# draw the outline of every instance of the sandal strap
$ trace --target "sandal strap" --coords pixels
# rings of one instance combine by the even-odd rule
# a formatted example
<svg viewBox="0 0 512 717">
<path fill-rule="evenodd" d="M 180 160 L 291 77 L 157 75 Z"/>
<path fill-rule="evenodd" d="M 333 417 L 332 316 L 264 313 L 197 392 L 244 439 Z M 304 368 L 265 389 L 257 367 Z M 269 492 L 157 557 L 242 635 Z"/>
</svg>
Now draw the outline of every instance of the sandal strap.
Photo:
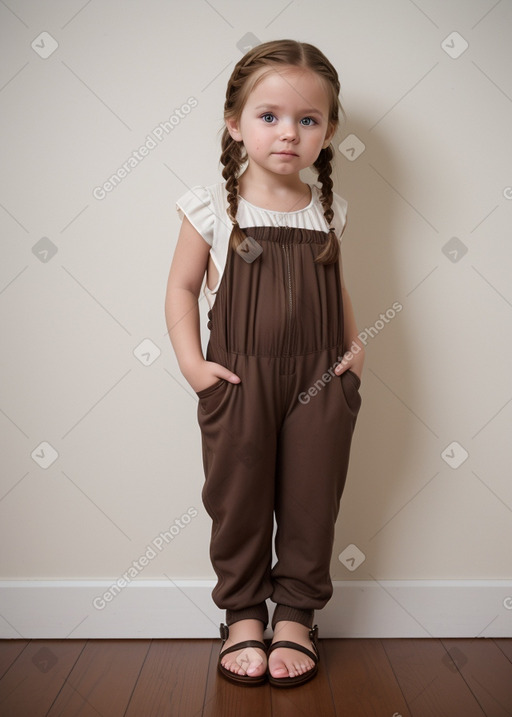
<svg viewBox="0 0 512 717">
<path fill-rule="evenodd" d="M 258 648 L 266 652 L 267 649 L 265 644 L 259 641 L 255 640 L 249 640 L 237 643 L 231 647 L 224 650 L 220 653 L 219 658 L 227 654 L 247 647 L 251 647 Z"/>
<path fill-rule="evenodd" d="M 272 644 L 269 648 L 267 654 L 270 655 L 273 650 L 283 647 L 299 651 L 308 656 L 316 663 L 318 663 L 318 655 L 314 653 L 310 650 L 297 643 L 283 640 L 284 641 L 278 641 Z M 316 645 L 312 645 L 315 649 L 316 652 Z"/>
<path fill-rule="evenodd" d="M 310 630 L 309 633 L 309 637 L 318 655 L 318 625 L 315 624 Z"/>
</svg>

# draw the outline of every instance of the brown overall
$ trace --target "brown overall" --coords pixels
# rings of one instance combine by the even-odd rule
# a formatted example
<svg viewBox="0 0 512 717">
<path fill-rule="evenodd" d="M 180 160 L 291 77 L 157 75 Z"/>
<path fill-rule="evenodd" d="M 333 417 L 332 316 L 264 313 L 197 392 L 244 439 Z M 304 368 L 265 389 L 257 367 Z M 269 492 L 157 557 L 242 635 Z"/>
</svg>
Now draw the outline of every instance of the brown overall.
<svg viewBox="0 0 512 717">
<path fill-rule="evenodd" d="M 333 593 L 330 571 L 335 526 L 347 472 L 352 436 L 361 402 L 359 377 L 349 370 L 338 376 L 333 372 L 344 351 L 342 294 L 338 263 L 328 265 L 313 263 L 325 244 L 327 232 L 300 228 L 248 227 L 242 231 L 262 245 L 263 253 L 251 264 L 229 248 L 226 264 L 208 325 L 211 331 L 205 358 L 229 368 L 242 379 L 238 385 L 221 379 L 198 393 L 198 420 L 201 431 L 205 481 L 202 493 L 203 504 L 213 521 L 210 550 L 211 562 L 219 579 L 211 595 L 218 608 L 226 610 L 226 624 L 250 617 L 268 622 L 267 597 L 277 603 L 272 626 L 279 620 L 294 620 L 311 628 L 314 610 L 324 607 Z M 277 524 L 275 547 L 277 561 L 272 568 L 273 513 Z"/>
</svg>

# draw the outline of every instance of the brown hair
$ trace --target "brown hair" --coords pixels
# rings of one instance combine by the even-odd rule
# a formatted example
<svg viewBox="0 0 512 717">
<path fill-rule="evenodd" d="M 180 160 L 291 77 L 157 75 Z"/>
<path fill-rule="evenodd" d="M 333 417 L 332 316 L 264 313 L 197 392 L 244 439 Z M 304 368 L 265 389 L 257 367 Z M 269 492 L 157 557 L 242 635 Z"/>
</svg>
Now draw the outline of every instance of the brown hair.
<svg viewBox="0 0 512 717">
<path fill-rule="evenodd" d="M 340 87 L 337 71 L 320 50 L 311 44 L 285 39 L 259 44 L 245 54 L 235 66 L 228 83 L 224 108 L 224 119 L 240 119 L 246 101 L 251 92 L 264 77 L 277 66 L 294 66 L 311 70 L 322 78 L 329 98 L 329 108 L 328 125 L 336 129 L 339 124 L 339 110 L 345 114 L 338 98 Z M 247 160 L 247 154 L 242 142 L 234 141 L 225 125 L 221 141 L 222 152 L 220 160 L 223 166 L 222 175 L 225 180 L 229 206 L 227 212 L 233 224 L 230 240 L 230 247 L 235 250 L 246 238 L 236 219 L 238 207 L 238 180 L 242 164 Z M 324 210 L 324 216 L 330 228 L 326 246 L 316 259 L 317 262 L 328 264 L 338 260 L 339 243 L 331 223 L 334 215 L 332 208 L 333 193 L 332 195 L 331 161 L 335 155 L 331 144 L 326 148 L 321 150 L 319 156 L 312 166 L 317 171 L 321 189 L 320 199 Z M 268 72 L 258 73 L 264 67 L 269 67 Z"/>
</svg>

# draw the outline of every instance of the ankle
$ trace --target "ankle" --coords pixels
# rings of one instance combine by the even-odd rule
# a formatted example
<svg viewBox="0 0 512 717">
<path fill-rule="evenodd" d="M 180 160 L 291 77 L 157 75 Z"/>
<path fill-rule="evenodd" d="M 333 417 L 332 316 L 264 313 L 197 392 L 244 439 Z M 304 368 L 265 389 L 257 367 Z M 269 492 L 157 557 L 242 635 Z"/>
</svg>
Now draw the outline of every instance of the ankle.
<svg viewBox="0 0 512 717">
<path fill-rule="evenodd" d="M 254 619 L 244 619 L 235 622 L 228 626 L 229 628 L 229 639 L 230 639 L 236 642 L 243 640 L 250 639 L 262 640 L 263 634 L 263 624 L 260 620 Z"/>
<path fill-rule="evenodd" d="M 280 620 L 274 625 L 274 630 L 286 629 L 290 629 L 307 632 L 312 628 L 301 623 L 296 621 L 288 620 Z"/>
<path fill-rule="evenodd" d="M 273 637 L 271 643 L 272 644 L 282 641 L 296 642 L 309 649 L 311 645 L 314 645 L 316 650 L 316 638 L 315 636 L 317 628 L 309 628 L 299 623 L 291 621 L 279 621 L 275 626 Z"/>
</svg>

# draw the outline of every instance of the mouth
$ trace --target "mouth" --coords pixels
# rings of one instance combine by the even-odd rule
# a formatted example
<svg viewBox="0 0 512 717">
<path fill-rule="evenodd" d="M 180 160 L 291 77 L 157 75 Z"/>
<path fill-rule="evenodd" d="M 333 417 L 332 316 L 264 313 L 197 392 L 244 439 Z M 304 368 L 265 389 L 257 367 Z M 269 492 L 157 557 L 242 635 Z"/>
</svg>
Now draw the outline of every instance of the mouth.
<svg viewBox="0 0 512 717">
<path fill-rule="evenodd" d="M 298 156 L 298 155 L 292 152 L 288 152 L 282 151 L 284 152 L 278 152 L 274 154 L 289 156 Z"/>
</svg>

